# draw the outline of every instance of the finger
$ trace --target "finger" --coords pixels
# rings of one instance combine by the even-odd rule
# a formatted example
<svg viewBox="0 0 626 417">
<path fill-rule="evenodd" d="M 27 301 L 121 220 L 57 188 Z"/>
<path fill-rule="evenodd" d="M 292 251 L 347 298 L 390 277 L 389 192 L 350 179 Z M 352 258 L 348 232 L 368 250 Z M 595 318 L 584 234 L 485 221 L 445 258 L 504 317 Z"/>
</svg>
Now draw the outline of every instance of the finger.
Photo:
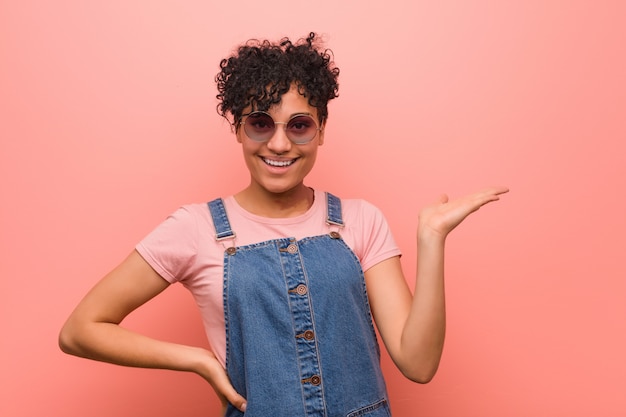
<svg viewBox="0 0 626 417">
<path fill-rule="evenodd" d="M 508 192 L 509 190 L 507 187 L 500 186 L 496 187 L 490 187 L 478 192 L 473 196 L 476 203 L 480 206 L 488 203 L 493 201 L 497 201 L 500 199 L 500 195 Z"/>
<path fill-rule="evenodd" d="M 507 187 L 499 187 L 496 189 L 497 195 L 507 193 L 509 192 L 509 188 Z"/>
<path fill-rule="evenodd" d="M 237 394 L 229 401 L 235 408 L 242 412 L 245 412 L 246 410 L 247 403 L 245 399 L 241 395 Z"/>
<path fill-rule="evenodd" d="M 500 195 L 509 192 L 509 188 L 504 186 L 494 186 L 486 188 L 482 192 L 482 193 L 492 195 Z"/>
<path fill-rule="evenodd" d="M 230 381 L 216 381 L 212 384 L 221 400 L 224 407 L 229 403 L 239 410 L 245 412 L 246 407 L 247 403 L 245 398 L 238 393 L 230 383 Z"/>
</svg>

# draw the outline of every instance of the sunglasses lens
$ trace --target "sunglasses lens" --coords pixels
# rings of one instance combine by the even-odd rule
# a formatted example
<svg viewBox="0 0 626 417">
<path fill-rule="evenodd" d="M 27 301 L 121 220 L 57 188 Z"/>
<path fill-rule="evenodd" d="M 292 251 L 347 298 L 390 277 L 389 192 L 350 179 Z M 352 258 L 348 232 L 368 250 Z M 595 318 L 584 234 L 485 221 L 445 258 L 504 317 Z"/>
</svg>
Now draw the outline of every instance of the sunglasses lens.
<svg viewBox="0 0 626 417">
<path fill-rule="evenodd" d="M 261 112 L 252 112 L 245 121 L 244 128 L 245 132 L 249 138 L 255 141 L 262 142 L 268 141 L 274 135 L 275 125 L 273 119 L 268 114 Z"/>
<path fill-rule="evenodd" d="M 286 132 L 289 139 L 296 144 L 302 144 L 310 142 L 316 135 L 318 128 L 313 118 L 307 115 L 299 115 L 290 119 L 286 126 Z"/>
<path fill-rule="evenodd" d="M 249 114 L 243 123 L 246 135 L 251 139 L 258 142 L 265 142 L 270 140 L 275 132 L 276 124 L 270 115 L 264 112 L 258 111 Z M 311 141 L 317 133 L 318 129 L 316 122 L 311 116 L 305 115 L 298 115 L 293 117 L 286 123 L 285 128 L 287 137 L 295 144 L 305 144 Z"/>
</svg>

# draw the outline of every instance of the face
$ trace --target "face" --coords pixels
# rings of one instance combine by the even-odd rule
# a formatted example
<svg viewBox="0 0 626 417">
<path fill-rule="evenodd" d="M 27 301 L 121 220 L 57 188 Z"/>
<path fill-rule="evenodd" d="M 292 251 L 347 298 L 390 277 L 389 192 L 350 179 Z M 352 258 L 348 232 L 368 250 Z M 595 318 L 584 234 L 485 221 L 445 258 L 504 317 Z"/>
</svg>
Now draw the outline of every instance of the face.
<svg viewBox="0 0 626 417">
<path fill-rule="evenodd" d="M 318 147 L 323 144 L 324 134 L 322 125 L 313 140 L 305 144 L 294 144 L 287 136 L 283 123 L 289 121 L 294 115 L 303 114 L 310 114 L 314 120 L 318 120 L 317 109 L 309 105 L 307 99 L 299 93 L 294 86 L 290 91 L 283 95 L 280 103 L 272 107 L 267 111 L 277 124 L 273 135 L 265 142 L 256 142 L 248 137 L 243 126 L 239 126 L 236 133 L 238 142 L 242 144 L 243 155 L 251 176 L 250 188 L 254 191 L 275 194 L 280 194 L 300 191 L 305 188 L 303 180 L 313 167 L 316 159 Z M 250 112 L 250 109 L 245 109 L 244 114 Z"/>
</svg>

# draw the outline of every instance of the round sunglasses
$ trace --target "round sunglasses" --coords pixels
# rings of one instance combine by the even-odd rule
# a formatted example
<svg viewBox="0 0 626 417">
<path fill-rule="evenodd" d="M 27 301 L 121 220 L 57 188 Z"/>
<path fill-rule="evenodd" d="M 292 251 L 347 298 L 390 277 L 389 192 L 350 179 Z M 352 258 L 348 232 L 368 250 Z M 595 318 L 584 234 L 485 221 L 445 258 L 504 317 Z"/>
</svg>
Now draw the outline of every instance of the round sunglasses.
<svg viewBox="0 0 626 417">
<path fill-rule="evenodd" d="M 267 142 L 275 135 L 276 125 L 283 124 L 287 138 L 292 142 L 299 145 L 306 144 L 312 141 L 315 137 L 318 131 L 322 130 L 318 125 L 313 117 L 307 114 L 297 114 L 293 116 L 286 122 L 276 122 L 268 113 L 261 111 L 255 111 L 241 116 L 248 116 L 243 120 L 238 123 L 243 126 L 246 135 L 252 140 L 258 142 Z"/>
</svg>

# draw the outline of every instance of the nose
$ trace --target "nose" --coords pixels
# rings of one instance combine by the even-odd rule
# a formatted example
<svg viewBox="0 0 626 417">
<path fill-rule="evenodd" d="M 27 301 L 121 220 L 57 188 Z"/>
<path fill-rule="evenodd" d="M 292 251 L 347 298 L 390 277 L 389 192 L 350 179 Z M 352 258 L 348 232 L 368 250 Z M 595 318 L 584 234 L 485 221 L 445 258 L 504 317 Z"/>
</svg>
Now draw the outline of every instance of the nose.
<svg viewBox="0 0 626 417">
<path fill-rule="evenodd" d="M 286 134 L 286 123 L 275 122 L 276 127 L 273 135 L 266 144 L 269 150 L 276 154 L 281 154 L 287 152 L 291 149 L 292 143 L 289 139 Z"/>
</svg>

